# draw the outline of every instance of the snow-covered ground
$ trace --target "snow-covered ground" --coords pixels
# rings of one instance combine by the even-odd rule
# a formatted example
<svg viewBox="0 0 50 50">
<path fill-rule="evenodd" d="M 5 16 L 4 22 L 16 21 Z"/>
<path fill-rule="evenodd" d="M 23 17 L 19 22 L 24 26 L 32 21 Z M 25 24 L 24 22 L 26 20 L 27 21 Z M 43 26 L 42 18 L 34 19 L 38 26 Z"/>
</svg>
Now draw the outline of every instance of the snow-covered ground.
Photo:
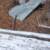
<svg viewBox="0 0 50 50">
<path fill-rule="evenodd" d="M 12 31 L 12 33 L 10 32 L 10 30 L 7 30 L 6 32 L 2 32 L 6 30 L 2 30 L 2 31 L 0 31 L 0 50 L 50 50 L 50 42 L 47 41 L 44 41 L 39 39 L 36 39 L 36 38 L 32 38 L 32 35 L 30 35 L 31 32 L 29 33 L 29 32 L 21 32 L 21 35 L 19 31 L 18 33 L 16 32 L 16 34 L 15 34 L 15 31 Z M 25 34 L 24 36 L 23 34 Z M 0 29 L 1 30 L 1 29 Z M 27 34 L 26 33 L 27 33 Z M 36 33 L 35 34 L 36 34 Z"/>
</svg>

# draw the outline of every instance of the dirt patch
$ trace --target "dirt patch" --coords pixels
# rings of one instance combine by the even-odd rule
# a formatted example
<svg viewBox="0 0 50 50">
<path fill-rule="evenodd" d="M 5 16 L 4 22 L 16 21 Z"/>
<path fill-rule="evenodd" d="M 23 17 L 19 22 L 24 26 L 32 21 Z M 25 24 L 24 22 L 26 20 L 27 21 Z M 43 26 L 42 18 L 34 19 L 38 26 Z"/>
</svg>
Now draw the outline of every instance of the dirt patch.
<svg viewBox="0 0 50 50">
<path fill-rule="evenodd" d="M 49 3 L 50 2 L 45 3 L 45 5 L 41 6 L 40 6 L 34 11 L 30 14 L 31 15 L 27 17 L 29 18 L 27 18 L 22 22 L 17 20 L 16 22 L 15 29 L 17 30 L 29 31 L 36 32 L 46 32 L 44 33 L 50 32 L 50 29 L 38 27 L 38 24 L 39 20 L 36 20 L 40 18 L 40 19 L 48 12 L 48 8 L 50 4 Z M 16 0 L 0 0 L 0 28 L 1 28 L 14 29 L 14 24 L 12 19 L 8 14 L 9 9 L 11 9 L 14 5 L 18 4 L 14 1 Z M 50 23 L 50 19 L 49 18 L 48 23 Z M 48 32 L 48 30 L 49 30 L 49 31 Z"/>
<path fill-rule="evenodd" d="M 8 14 L 9 9 L 10 9 L 16 4 L 15 1 L 16 0 L 0 0 L 0 28 L 7 28 L 7 29 L 11 28 L 12 19 Z"/>
</svg>

